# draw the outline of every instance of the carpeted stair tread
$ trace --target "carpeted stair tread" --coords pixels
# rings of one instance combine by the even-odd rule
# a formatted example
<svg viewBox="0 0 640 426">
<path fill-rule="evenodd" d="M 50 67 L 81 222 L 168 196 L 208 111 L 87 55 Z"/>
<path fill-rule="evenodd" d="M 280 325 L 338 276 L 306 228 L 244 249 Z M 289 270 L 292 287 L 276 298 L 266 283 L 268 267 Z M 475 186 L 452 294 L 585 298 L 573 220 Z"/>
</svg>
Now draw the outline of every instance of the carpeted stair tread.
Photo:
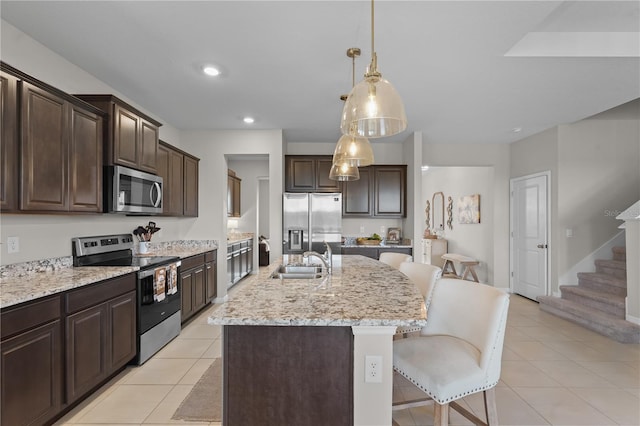
<svg viewBox="0 0 640 426">
<path fill-rule="evenodd" d="M 595 259 L 596 272 L 605 274 L 609 274 L 614 276 L 618 278 L 626 278 L 626 261 L 603 259 Z"/>
<path fill-rule="evenodd" d="M 573 301 L 549 296 L 539 296 L 538 300 L 543 311 L 548 312 L 578 324 L 623 343 L 640 343 L 640 325 L 635 324 L 622 319 L 616 318 L 601 311 L 587 307 Z"/>
<path fill-rule="evenodd" d="M 621 246 L 617 246 L 612 248 L 613 255 L 613 259 L 616 260 L 622 261 L 626 261 L 626 247 Z"/>
<path fill-rule="evenodd" d="M 621 296 L 626 296 L 627 288 L 626 279 L 621 278 L 610 275 L 597 272 L 581 272 L 577 274 L 579 286 L 587 288 L 592 290 L 604 292 Z"/>
<path fill-rule="evenodd" d="M 584 287 L 576 286 L 560 286 L 563 299 L 573 301 L 594 308 L 621 319 L 625 319 L 625 297 L 593 290 Z"/>
</svg>

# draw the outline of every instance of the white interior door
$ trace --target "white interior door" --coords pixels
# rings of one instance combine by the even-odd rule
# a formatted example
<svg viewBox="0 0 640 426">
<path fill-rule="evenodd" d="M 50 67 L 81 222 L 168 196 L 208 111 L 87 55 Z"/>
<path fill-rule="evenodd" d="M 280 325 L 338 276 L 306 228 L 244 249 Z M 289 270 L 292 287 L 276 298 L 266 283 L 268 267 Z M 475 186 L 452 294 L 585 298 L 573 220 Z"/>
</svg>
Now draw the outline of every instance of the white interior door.
<svg viewBox="0 0 640 426">
<path fill-rule="evenodd" d="M 534 300 L 539 296 L 548 295 L 548 224 L 549 220 L 548 203 L 548 176 L 544 174 L 521 178 L 511 180 L 511 275 L 513 292 Z"/>
</svg>

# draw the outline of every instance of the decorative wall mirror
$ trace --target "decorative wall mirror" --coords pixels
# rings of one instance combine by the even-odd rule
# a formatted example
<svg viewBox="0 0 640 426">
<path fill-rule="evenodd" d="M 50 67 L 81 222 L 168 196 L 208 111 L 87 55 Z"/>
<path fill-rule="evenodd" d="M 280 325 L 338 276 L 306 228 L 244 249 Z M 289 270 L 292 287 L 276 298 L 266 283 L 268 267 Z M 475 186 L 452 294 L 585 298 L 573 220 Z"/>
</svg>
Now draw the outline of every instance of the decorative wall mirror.
<svg viewBox="0 0 640 426">
<path fill-rule="evenodd" d="M 439 231 L 439 230 L 443 231 L 445 226 L 445 217 L 444 213 L 445 205 L 445 201 L 443 192 L 437 192 L 433 194 L 432 201 L 432 213 L 433 211 L 432 229 Z"/>
</svg>

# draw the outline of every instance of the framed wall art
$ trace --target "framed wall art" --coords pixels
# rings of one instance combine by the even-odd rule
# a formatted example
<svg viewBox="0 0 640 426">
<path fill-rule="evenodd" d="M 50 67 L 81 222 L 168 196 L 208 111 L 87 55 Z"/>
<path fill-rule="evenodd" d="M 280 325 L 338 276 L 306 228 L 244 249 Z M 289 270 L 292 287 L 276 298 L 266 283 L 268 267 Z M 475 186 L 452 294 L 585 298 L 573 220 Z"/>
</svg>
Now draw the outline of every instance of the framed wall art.
<svg viewBox="0 0 640 426">
<path fill-rule="evenodd" d="M 458 218 L 460 224 L 476 224 L 480 223 L 480 194 L 473 194 L 475 195 L 463 196 L 459 198 L 458 207 Z"/>
</svg>

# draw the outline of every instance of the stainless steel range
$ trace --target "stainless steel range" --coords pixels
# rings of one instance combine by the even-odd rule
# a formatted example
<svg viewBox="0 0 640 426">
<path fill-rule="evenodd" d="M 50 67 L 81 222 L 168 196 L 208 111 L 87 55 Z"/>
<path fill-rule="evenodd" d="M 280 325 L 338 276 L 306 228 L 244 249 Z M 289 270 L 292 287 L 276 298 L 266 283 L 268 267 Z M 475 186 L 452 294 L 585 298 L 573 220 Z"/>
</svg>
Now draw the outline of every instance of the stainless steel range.
<svg viewBox="0 0 640 426">
<path fill-rule="evenodd" d="M 136 362 L 139 366 L 179 334 L 181 329 L 181 287 L 179 270 L 181 262 L 179 257 L 154 256 L 133 256 L 134 237 L 130 234 L 72 238 L 72 250 L 74 266 L 134 266 L 140 268 L 137 274 L 137 350 Z"/>
</svg>

